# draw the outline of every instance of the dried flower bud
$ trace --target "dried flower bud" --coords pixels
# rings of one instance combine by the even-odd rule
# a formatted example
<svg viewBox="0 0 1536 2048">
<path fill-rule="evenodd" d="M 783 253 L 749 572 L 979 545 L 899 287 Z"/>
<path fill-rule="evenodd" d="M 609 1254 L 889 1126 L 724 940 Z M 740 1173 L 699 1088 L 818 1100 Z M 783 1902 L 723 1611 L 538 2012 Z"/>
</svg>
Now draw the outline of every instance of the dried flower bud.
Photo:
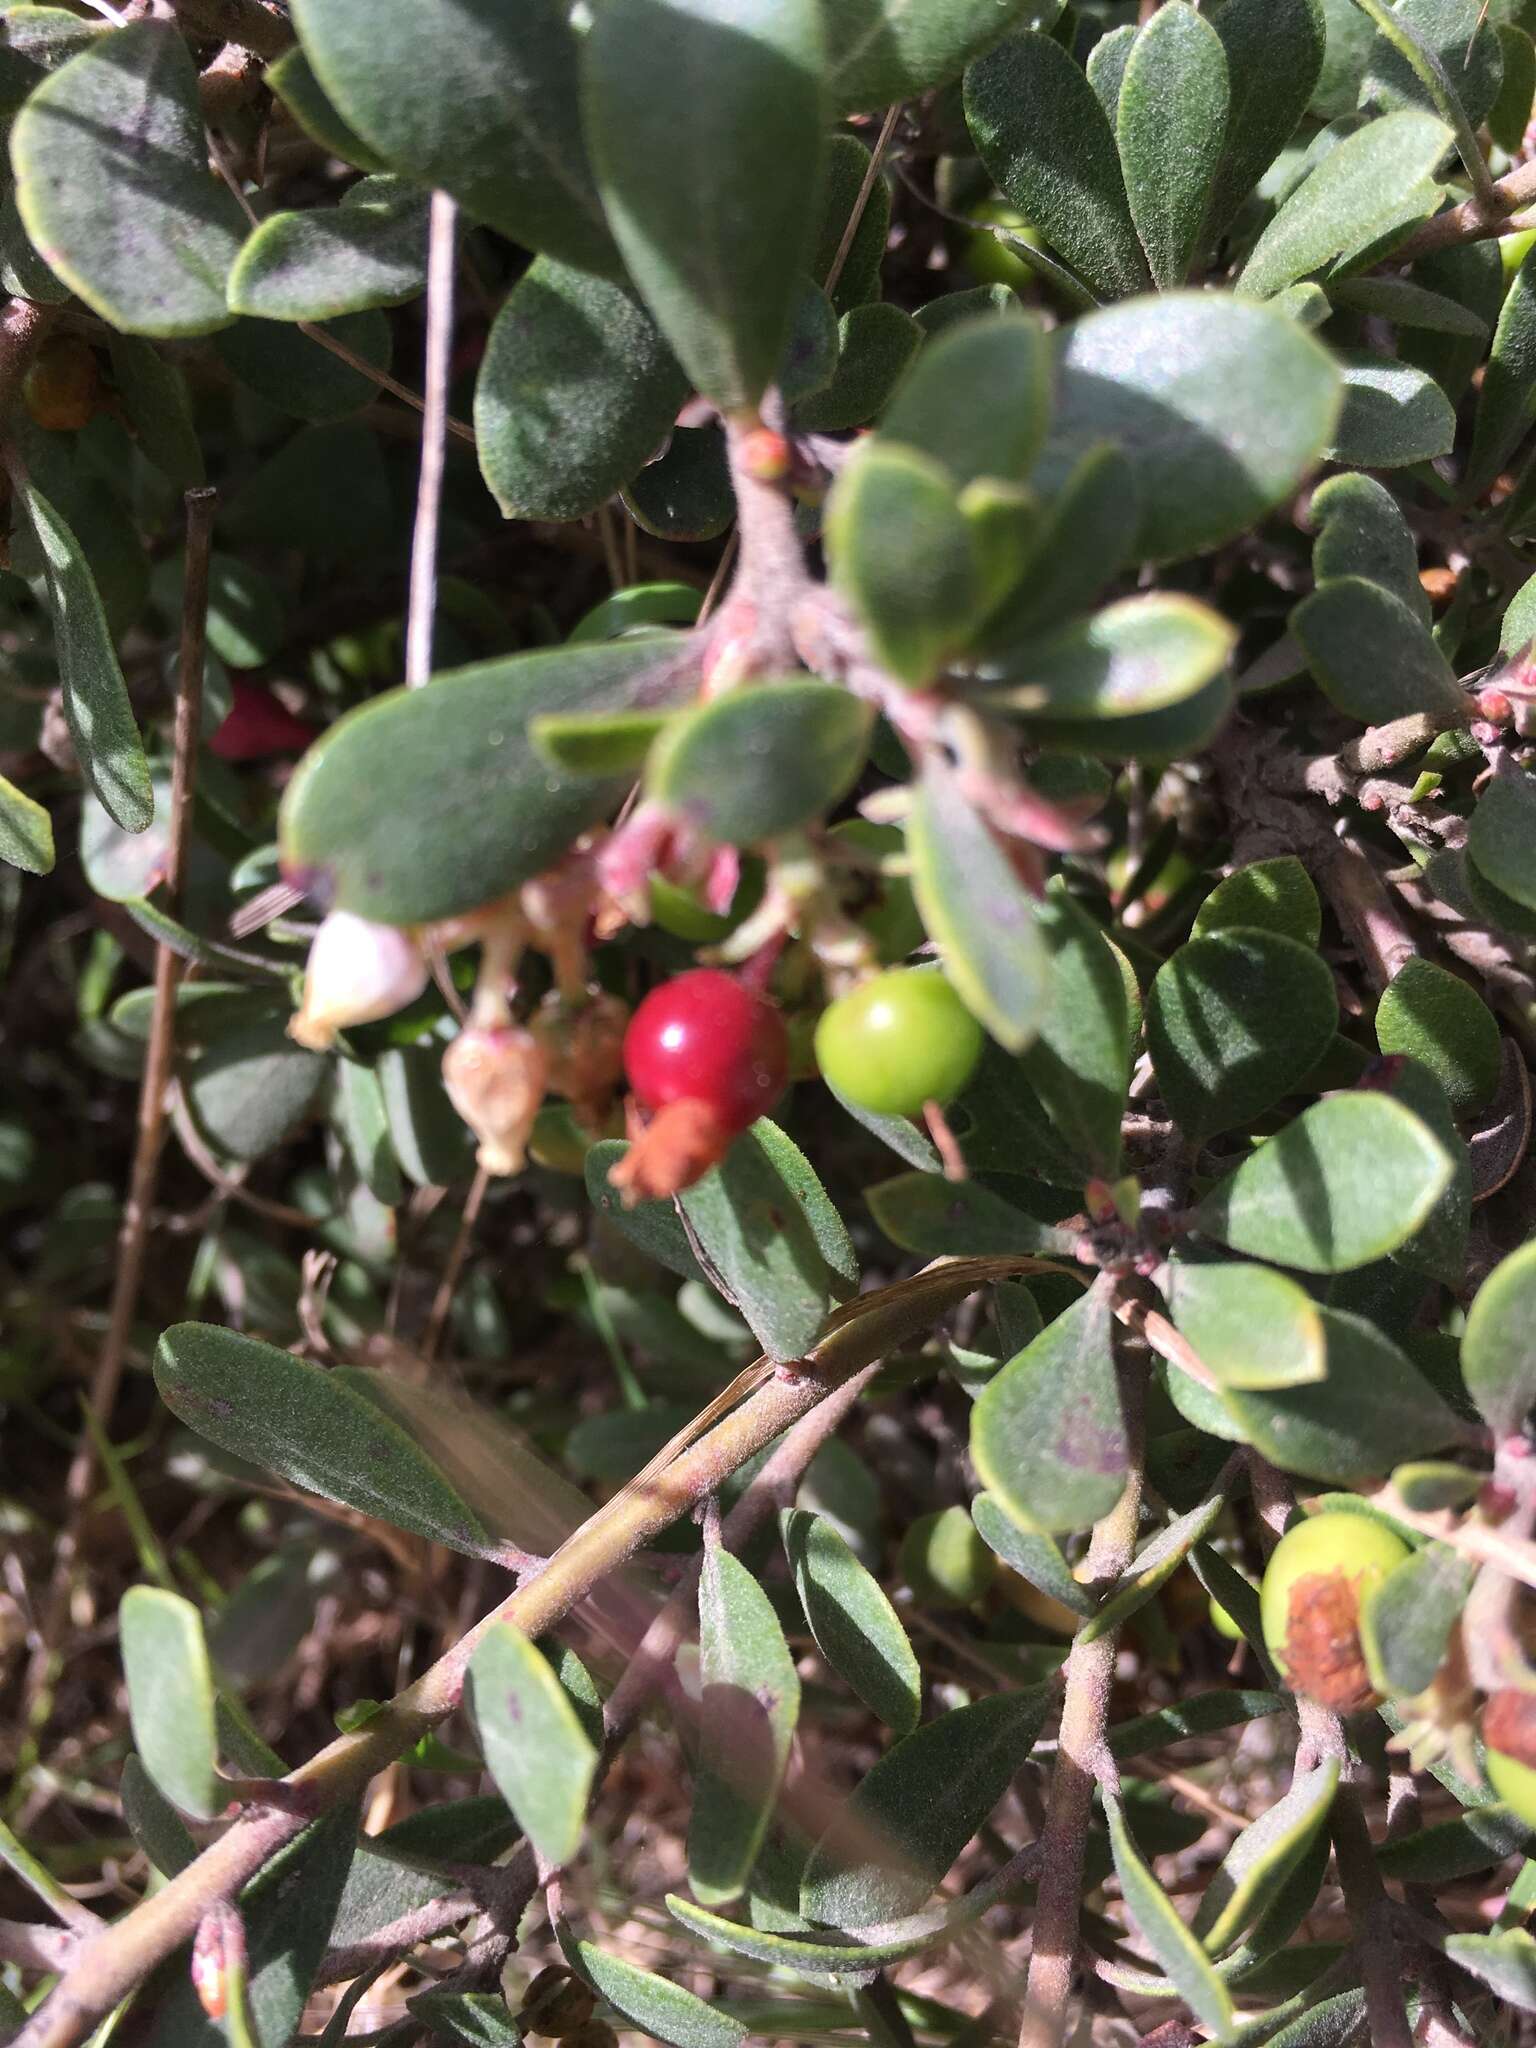
<svg viewBox="0 0 1536 2048">
<path fill-rule="evenodd" d="M 590 1988 L 562 1966 L 552 1965 L 539 1972 L 530 1983 L 517 2018 L 528 2034 L 555 2038 L 569 2038 L 585 2028 L 595 2012 L 595 1998 Z"/>
<path fill-rule="evenodd" d="M 1291 1589 L 1285 1653 L 1291 1685 L 1338 1714 L 1349 1714 L 1374 1704 L 1378 1697 L 1367 1670 L 1360 1635 L 1360 1602 L 1356 1583 L 1342 1572 L 1312 1574 L 1297 1580 Z"/>
<path fill-rule="evenodd" d="M 558 989 L 569 1000 L 581 1000 L 587 980 L 587 935 L 601 891 L 598 862 L 592 840 L 580 843 L 555 865 L 523 885 L 519 900 L 534 942 L 551 960 Z"/>
<path fill-rule="evenodd" d="M 66 336 L 48 343 L 24 379 L 23 398 L 27 411 L 39 427 L 55 431 L 73 431 L 85 427 L 97 411 L 101 381 L 94 350 L 83 339 Z"/>
<path fill-rule="evenodd" d="M 211 1906 L 199 1922 L 193 1946 L 190 1965 L 192 1983 L 205 2014 L 215 2021 L 222 2019 L 229 2006 L 231 1991 L 242 1996 L 240 1986 L 231 1979 L 243 1979 L 246 1967 L 246 1947 L 243 1923 L 237 1910 L 226 1901 Z"/>
<path fill-rule="evenodd" d="M 634 1138 L 627 1155 L 610 1169 L 609 1183 L 619 1191 L 626 1209 L 644 1200 L 665 1199 L 688 1188 L 724 1159 L 741 1126 L 729 1124 L 711 1105 L 691 1097 L 666 1104 Z"/>
<path fill-rule="evenodd" d="M 588 1124 L 600 1121 L 623 1079 L 623 1039 L 629 1019 L 628 1007 L 620 998 L 601 992 L 575 1007 L 556 994 L 545 999 L 530 1026 L 547 1058 L 547 1088 L 572 1102 Z"/>
<path fill-rule="evenodd" d="M 323 920 L 310 947 L 302 1008 L 290 1024 L 289 1033 L 299 1044 L 316 1051 L 328 1050 L 340 1029 L 389 1016 L 416 999 L 427 986 L 429 968 L 413 936 L 398 927 L 374 923 L 345 911 L 335 911 Z"/>
<path fill-rule="evenodd" d="M 445 1088 L 455 1109 L 478 1139 L 477 1163 L 489 1173 L 502 1175 L 520 1172 L 525 1162 L 528 1140 L 545 1092 L 547 1063 L 543 1048 L 530 1030 L 518 1025 L 484 1027 L 472 1024 L 463 1028 L 444 1053 L 442 1071 Z"/>
</svg>

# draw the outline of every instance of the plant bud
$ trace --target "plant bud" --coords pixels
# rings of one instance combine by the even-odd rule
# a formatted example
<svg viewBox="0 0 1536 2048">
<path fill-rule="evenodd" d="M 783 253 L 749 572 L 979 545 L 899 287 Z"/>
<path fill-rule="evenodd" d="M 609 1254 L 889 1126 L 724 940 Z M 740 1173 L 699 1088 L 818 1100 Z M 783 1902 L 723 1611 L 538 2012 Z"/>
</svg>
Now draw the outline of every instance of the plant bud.
<svg viewBox="0 0 1536 2048">
<path fill-rule="evenodd" d="M 602 992 L 576 1007 L 555 994 L 545 999 L 530 1026 L 547 1059 L 547 1089 L 568 1099 L 588 1123 L 600 1121 L 623 1077 L 623 1042 L 630 1014 L 622 999 Z"/>
<path fill-rule="evenodd" d="M 243 1923 L 237 1910 L 225 1901 L 210 1907 L 199 1923 L 193 1945 L 190 1966 L 191 1979 L 202 2008 L 210 2019 L 220 2021 L 228 2010 L 233 1977 L 244 1978 L 246 1966 L 246 1947 Z"/>
<path fill-rule="evenodd" d="M 479 1026 L 471 1023 L 460 1032 L 444 1053 L 442 1071 L 445 1088 L 455 1109 L 478 1139 L 477 1163 L 490 1174 L 509 1175 L 523 1170 L 528 1141 L 546 1090 L 547 1055 L 533 1033 L 519 1025 Z"/>
<path fill-rule="evenodd" d="M 27 374 L 23 386 L 23 398 L 27 411 L 39 427 L 55 431 L 73 431 L 87 426 L 98 408 L 100 377 L 94 350 L 82 339 L 65 336 L 48 344 Z"/>
<path fill-rule="evenodd" d="M 289 1025 L 289 1034 L 300 1044 L 315 1051 L 329 1050 L 339 1030 L 387 1017 L 421 996 L 428 983 L 427 963 L 413 937 L 401 928 L 374 923 L 344 911 L 335 911 L 322 921 L 309 950 L 302 1008 Z"/>
<path fill-rule="evenodd" d="M 539 1972 L 529 1986 L 517 2018 L 526 2033 L 553 2038 L 570 2038 L 588 2025 L 595 2010 L 595 1999 L 591 1990 L 563 1966 L 552 1965 Z"/>
<path fill-rule="evenodd" d="M 763 482 L 778 482 L 789 476 L 793 463 L 793 453 L 785 436 L 767 427 L 757 427 L 743 435 L 738 445 L 738 458 L 742 471 L 747 475 Z"/>
</svg>

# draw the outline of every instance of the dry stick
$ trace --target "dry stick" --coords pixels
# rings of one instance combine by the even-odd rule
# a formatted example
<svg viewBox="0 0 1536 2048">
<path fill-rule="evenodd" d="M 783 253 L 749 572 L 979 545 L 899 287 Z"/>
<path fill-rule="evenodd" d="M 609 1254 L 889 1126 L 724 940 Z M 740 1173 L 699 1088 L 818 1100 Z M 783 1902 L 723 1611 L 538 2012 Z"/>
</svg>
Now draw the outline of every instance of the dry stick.
<svg viewBox="0 0 1536 2048">
<path fill-rule="evenodd" d="M 490 1176 L 484 1166 L 478 1167 L 465 1202 L 458 1229 L 434 1298 L 421 1345 L 422 1357 L 428 1361 L 434 1360 L 443 1335 L 466 1259 L 476 1222 L 488 1188 Z"/>
<path fill-rule="evenodd" d="M 1060 2048 L 1066 2038 L 1080 1932 L 1082 1866 L 1098 1766 L 1104 1744 L 1118 1633 L 1111 1629 L 1087 1644 L 1075 1644 L 1068 1659 L 1060 1731 L 1045 1828 L 1041 1839 L 1042 1863 L 1019 2048 Z M 1127 1485 L 1117 1505 L 1094 1529 L 1087 1559 L 1086 1584 L 1102 1591 L 1126 1570 L 1134 1554 L 1141 1506 L 1144 1374 L 1135 1369 L 1121 1373 L 1122 1402 L 1130 1455 Z"/>
<path fill-rule="evenodd" d="M 859 227 L 885 154 L 902 111 L 899 101 L 887 110 L 873 151 L 837 249 L 821 287 L 830 296 L 839 280 Z"/>
<path fill-rule="evenodd" d="M 300 332 L 338 357 L 361 375 L 418 412 L 425 414 L 428 408 L 426 400 L 315 323 L 301 321 L 294 323 Z M 446 433 L 474 447 L 475 437 L 472 427 L 448 414 L 444 423 Z"/>
<path fill-rule="evenodd" d="M 431 675 L 440 514 L 448 414 L 447 406 L 454 316 L 454 268 L 457 206 L 450 194 L 435 189 L 431 202 L 426 305 L 425 391 L 418 486 L 411 551 L 405 655 L 405 683 L 414 688 L 426 683 Z"/>
<path fill-rule="evenodd" d="M 1475 197 L 1424 223 L 1390 254 L 1394 266 L 1404 265 L 1443 248 L 1516 231 L 1526 224 L 1512 217 L 1518 209 L 1536 200 L 1536 159 L 1519 166 L 1492 186 L 1497 211 L 1490 212 L 1486 204 Z"/>
<path fill-rule="evenodd" d="M 1038 1270 L 1038 1260 L 944 1260 L 937 1271 L 894 1284 L 834 1325 L 809 1369 L 775 1374 L 664 1468 L 615 1496 L 575 1532 L 538 1575 L 525 1581 L 408 1688 L 356 1730 L 341 1736 L 281 1782 L 288 1807 L 250 1810 L 182 1872 L 90 1943 L 18 2037 L 14 2048 L 72 2048 L 114 2005 L 193 1934 L 210 1903 L 234 1897 L 279 1849 L 303 1830 L 309 1815 L 356 1793 L 458 1704 L 468 1664 L 487 1631 L 505 1619 L 535 1639 L 557 1625 L 577 1603 L 660 1532 L 713 1492 L 736 1470 L 919 1323 L 932 1321 L 974 1288 L 1009 1272 Z"/>
<path fill-rule="evenodd" d="M 183 963 L 167 945 L 156 948 L 153 1007 L 138 1109 L 135 1151 L 118 1237 L 116 1268 L 106 1330 L 88 1396 L 88 1408 L 105 1434 L 115 1402 L 140 1289 L 164 1135 L 174 1049 L 175 995 Z M 210 553 L 216 493 L 207 487 L 186 492 L 187 527 L 169 830 L 164 875 L 164 904 L 172 916 L 179 915 L 190 834 L 197 741 L 202 702 Z M 35 1704 L 44 1689 L 67 1605 L 83 1521 L 95 1481 L 97 1453 L 90 1433 L 80 1439 L 64 1483 L 65 1523 L 59 1539 L 27 1687 L 28 1701 Z"/>
</svg>

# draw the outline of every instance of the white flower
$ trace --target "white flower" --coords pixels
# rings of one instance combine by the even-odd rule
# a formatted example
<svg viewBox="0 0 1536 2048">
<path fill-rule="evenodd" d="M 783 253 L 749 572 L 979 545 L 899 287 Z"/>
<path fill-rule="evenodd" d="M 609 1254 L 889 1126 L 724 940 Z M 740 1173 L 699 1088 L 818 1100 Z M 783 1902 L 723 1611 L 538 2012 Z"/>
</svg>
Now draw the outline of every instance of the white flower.
<svg viewBox="0 0 1536 2048">
<path fill-rule="evenodd" d="M 309 950 L 302 1008 L 289 1024 L 290 1035 L 300 1044 L 317 1051 L 329 1049 L 340 1029 L 387 1017 L 416 999 L 428 985 L 428 965 L 412 935 L 400 928 L 371 922 L 346 911 L 335 911 L 322 921 Z"/>
</svg>

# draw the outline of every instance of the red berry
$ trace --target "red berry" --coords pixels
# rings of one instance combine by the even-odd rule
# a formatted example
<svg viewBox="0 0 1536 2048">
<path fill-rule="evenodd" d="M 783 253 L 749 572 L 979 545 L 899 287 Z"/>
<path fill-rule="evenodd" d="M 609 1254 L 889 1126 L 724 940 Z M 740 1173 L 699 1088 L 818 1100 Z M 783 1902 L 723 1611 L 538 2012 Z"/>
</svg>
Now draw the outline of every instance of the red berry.
<svg viewBox="0 0 1536 2048">
<path fill-rule="evenodd" d="M 234 762 L 253 761 L 271 756 L 302 753 L 316 736 L 317 729 L 291 712 L 274 693 L 258 684 L 236 681 L 232 685 L 232 707 L 207 744 L 217 757 Z"/>
<path fill-rule="evenodd" d="M 787 1082 L 789 1056 L 787 1032 L 779 1010 L 725 971 L 695 968 L 653 989 L 638 1006 L 624 1038 L 624 1067 L 634 1095 L 652 1111 L 686 1100 L 706 1105 L 726 1127 L 740 1131 L 772 1107 Z"/>
</svg>

